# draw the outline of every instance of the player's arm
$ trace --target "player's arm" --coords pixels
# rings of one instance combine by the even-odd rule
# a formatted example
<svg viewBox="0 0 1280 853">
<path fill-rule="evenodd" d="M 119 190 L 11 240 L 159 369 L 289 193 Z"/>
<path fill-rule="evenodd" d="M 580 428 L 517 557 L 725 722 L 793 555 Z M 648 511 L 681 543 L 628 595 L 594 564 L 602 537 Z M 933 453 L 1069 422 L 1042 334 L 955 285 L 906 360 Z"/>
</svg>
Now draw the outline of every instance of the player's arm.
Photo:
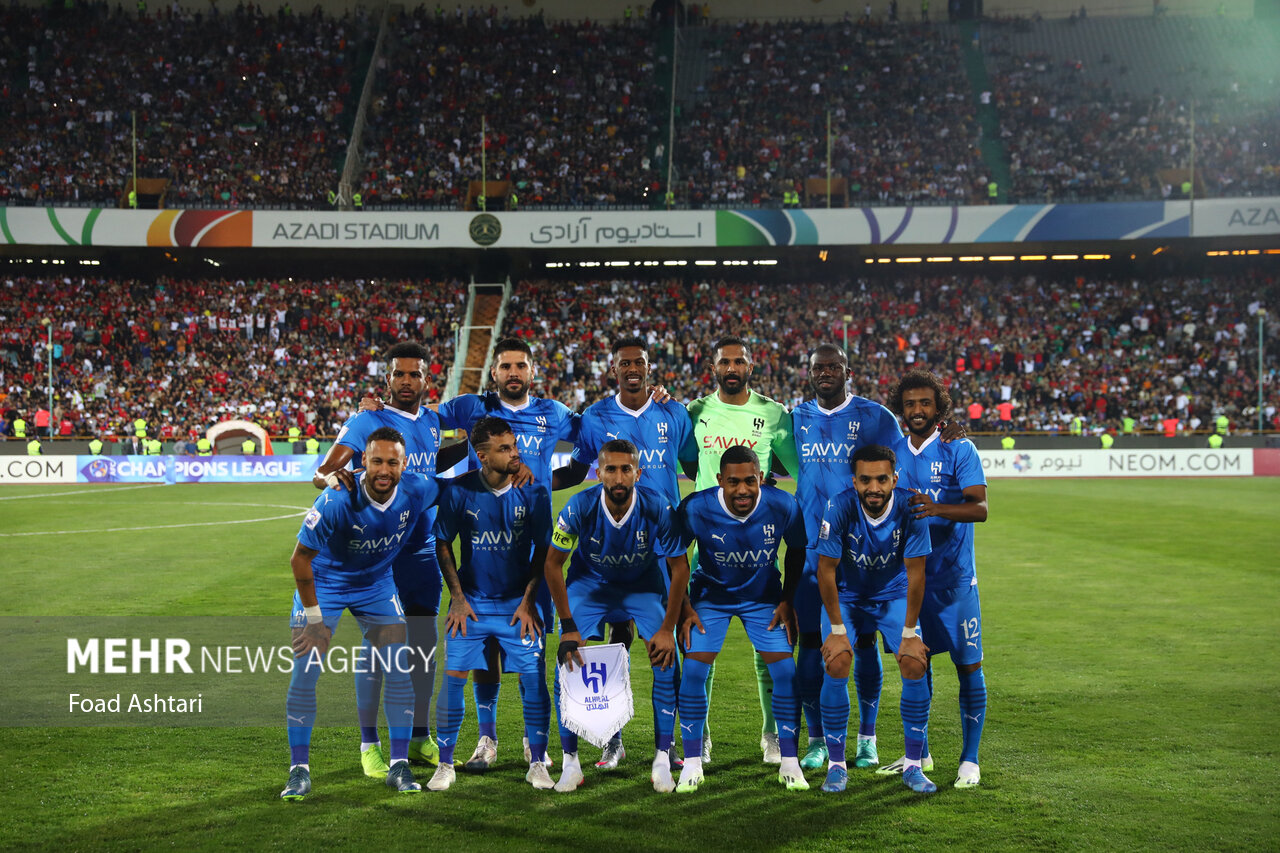
<svg viewBox="0 0 1280 853">
<path fill-rule="evenodd" d="M 985 485 L 972 485 L 963 490 L 963 502 L 956 504 L 942 504 L 934 502 L 929 494 L 912 489 L 914 493 L 908 503 L 912 508 L 917 519 L 932 517 L 937 517 L 956 522 L 971 523 L 986 522 L 988 515 L 987 490 Z"/>
<path fill-rule="evenodd" d="M 545 575 L 545 565 L 547 561 L 548 546 L 543 544 L 535 547 L 530 566 L 529 579 L 522 599 L 509 624 L 514 625 L 519 621 L 521 628 L 521 637 L 537 638 L 541 635 L 543 627 L 536 611 L 536 598 L 537 590 Z"/>
<path fill-rule="evenodd" d="M 320 490 L 330 487 L 340 490 L 344 488 L 353 492 L 356 487 L 355 473 L 347 467 L 354 455 L 354 449 L 343 444 L 333 443 L 313 478 L 313 485 Z"/>
<path fill-rule="evenodd" d="M 772 469 L 795 476 L 799 473 L 799 459 L 793 432 L 792 414 L 784 410 L 779 418 L 774 431 L 771 446 L 773 457 Z"/>
<path fill-rule="evenodd" d="M 555 491 L 575 486 L 583 482 L 590 468 L 588 464 L 572 458 L 568 465 L 552 470 L 552 490 Z"/>
<path fill-rule="evenodd" d="M 469 445 L 465 440 L 441 448 L 437 455 L 436 473 L 445 473 L 467 458 Z"/>
<path fill-rule="evenodd" d="M 922 677 L 928 664 L 928 649 L 916 632 L 925 586 L 925 556 L 906 557 L 904 561 L 908 582 L 906 612 L 902 638 L 898 653 L 899 664 L 907 678 L 915 678 Z M 911 658 L 918 662 L 918 667 L 903 664 L 903 658 Z"/>
<path fill-rule="evenodd" d="M 436 553 L 443 580 L 450 593 L 450 602 L 446 618 L 445 627 L 451 636 L 467 636 L 467 618 L 478 621 L 477 617 L 466 598 L 461 585 L 453 552 L 452 537 L 444 538 L 441 534 L 440 527 L 437 523 L 436 534 Z M 446 513 L 450 510 L 444 507 Z"/>
<path fill-rule="evenodd" d="M 824 554 L 819 554 L 817 572 L 818 585 L 821 598 L 833 631 L 825 638 L 822 647 L 823 659 L 829 666 L 832 660 L 842 655 L 852 656 L 852 648 L 840 608 L 837 578 L 838 559 Z"/>
<path fill-rule="evenodd" d="M 646 643 L 647 649 L 652 665 L 664 670 L 673 665 L 678 657 L 675 642 L 675 630 L 681 618 L 686 601 L 686 592 L 690 576 L 690 569 L 687 555 L 683 553 L 666 559 L 671 581 L 664 619 L 660 629 Z"/>
<path fill-rule="evenodd" d="M 548 550 L 544 566 L 544 576 L 561 622 L 561 633 L 557 659 L 571 671 L 575 662 L 581 667 L 584 662 L 578 649 L 583 643 L 582 637 L 572 617 L 567 595 L 567 588 L 564 576 L 564 565 L 571 552 L 562 549 L 559 541 Z M 563 536 L 558 530 L 553 536 Z M 573 544 L 571 539 L 568 544 L 571 549 Z"/>
<path fill-rule="evenodd" d="M 322 656 L 328 651 L 331 633 L 324 624 L 315 589 L 312 560 L 319 552 L 298 542 L 290 559 L 291 567 L 299 597 L 305 612 L 307 623 L 294 637 L 292 644 L 295 655 L 300 656 L 310 654 L 313 650 Z"/>
</svg>

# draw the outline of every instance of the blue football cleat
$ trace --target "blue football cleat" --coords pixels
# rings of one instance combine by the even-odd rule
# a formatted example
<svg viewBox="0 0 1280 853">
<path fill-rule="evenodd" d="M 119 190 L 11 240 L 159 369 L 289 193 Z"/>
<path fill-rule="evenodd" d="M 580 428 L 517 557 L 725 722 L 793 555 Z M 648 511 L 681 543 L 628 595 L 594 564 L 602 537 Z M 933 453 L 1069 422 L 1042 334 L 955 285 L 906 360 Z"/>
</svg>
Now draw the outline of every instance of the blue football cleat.
<svg viewBox="0 0 1280 853">
<path fill-rule="evenodd" d="M 825 781 L 819 790 L 831 793 L 845 792 L 847 786 L 848 774 L 846 769 L 838 766 L 833 766 L 829 768 Z"/>
<path fill-rule="evenodd" d="M 937 791 L 937 786 L 925 776 L 923 770 L 917 766 L 911 766 L 906 769 L 902 775 L 903 784 L 910 788 L 913 792 L 924 794 L 933 793 Z"/>
</svg>

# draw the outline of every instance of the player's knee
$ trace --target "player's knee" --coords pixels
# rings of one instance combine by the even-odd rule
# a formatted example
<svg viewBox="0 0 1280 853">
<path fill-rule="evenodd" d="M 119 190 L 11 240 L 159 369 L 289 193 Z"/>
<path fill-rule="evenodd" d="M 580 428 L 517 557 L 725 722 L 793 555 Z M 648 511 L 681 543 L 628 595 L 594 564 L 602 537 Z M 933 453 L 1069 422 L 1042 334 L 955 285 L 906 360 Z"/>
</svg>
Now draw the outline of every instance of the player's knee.
<svg viewBox="0 0 1280 853">
<path fill-rule="evenodd" d="M 863 649 L 874 648 L 877 635 L 873 632 L 866 634 L 857 634 L 853 646 L 858 649 Z"/>
<path fill-rule="evenodd" d="M 956 667 L 958 674 L 970 674 L 976 672 L 981 669 L 982 665 L 981 661 L 971 664 L 957 665 Z"/>
<path fill-rule="evenodd" d="M 851 656 L 847 654 L 842 654 L 825 663 L 825 670 L 828 675 L 835 679 L 845 679 L 849 677 L 851 665 Z"/>
<path fill-rule="evenodd" d="M 927 667 L 925 663 L 917 658 L 905 655 L 898 656 L 898 662 L 901 674 L 903 678 L 914 681 L 924 677 Z"/>
<path fill-rule="evenodd" d="M 372 645 L 379 648 L 394 643 L 405 643 L 407 639 L 406 625 L 400 624 L 375 626 L 371 627 L 366 636 Z"/>
<path fill-rule="evenodd" d="M 799 645 L 803 648 L 817 649 L 821 648 L 822 640 L 820 633 L 816 632 L 807 632 L 799 634 Z"/>
<path fill-rule="evenodd" d="M 716 653 L 710 652 L 687 652 L 685 658 L 709 665 L 714 663 L 716 657 Z"/>
</svg>

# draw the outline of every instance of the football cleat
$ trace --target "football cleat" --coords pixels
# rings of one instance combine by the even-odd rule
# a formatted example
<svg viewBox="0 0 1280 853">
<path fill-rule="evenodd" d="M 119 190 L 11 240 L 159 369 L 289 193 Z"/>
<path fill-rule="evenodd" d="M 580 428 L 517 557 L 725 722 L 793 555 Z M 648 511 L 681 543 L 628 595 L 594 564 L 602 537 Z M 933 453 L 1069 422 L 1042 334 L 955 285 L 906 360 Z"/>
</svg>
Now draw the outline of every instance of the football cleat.
<svg viewBox="0 0 1280 853">
<path fill-rule="evenodd" d="M 778 781 L 784 785 L 788 791 L 798 791 L 809 790 L 810 787 L 801 772 L 798 772 L 794 769 L 784 769 L 779 772 L 778 777 Z"/>
<path fill-rule="evenodd" d="M 291 769 L 286 788 L 280 793 L 280 798 L 287 801 L 302 801 L 311 791 L 311 780 L 308 768 L 296 766 Z"/>
<path fill-rule="evenodd" d="M 800 761 L 801 768 L 805 770 L 818 770 L 825 764 L 828 758 L 828 749 L 822 741 L 817 741 L 810 744 L 807 751 L 804 756 Z"/>
<path fill-rule="evenodd" d="M 609 770 L 616 769 L 620 761 L 626 758 L 626 753 L 621 738 L 610 739 L 603 752 L 600 760 L 595 763 L 596 768 L 602 770 Z"/>
<path fill-rule="evenodd" d="M 877 775 L 900 775 L 904 772 L 906 767 L 905 762 L 905 756 L 888 765 L 882 766 L 875 771 Z M 924 756 L 921 760 L 921 768 L 923 772 L 931 772 L 934 768 L 934 763 L 931 756 Z"/>
<path fill-rule="evenodd" d="M 684 762 L 682 758 L 677 752 L 675 745 L 673 745 L 668 751 L 670 766 L 673 770 L 679 770 L 683 768 Z"/>
<path fill-rule="evenodd" d="M 579 764 L 575 762 L 566 762 L 562 770 L 562 774 L 559 780 L 555 783 L 554 788 L 556 792 L 565 793 L 575 791 L 585 783 L 585 778 Z"/>
<path fill-rule="evenodd" d="M 924 775 L 924 771 L 920 767 L 912 766 L 906 769 L 902 775 L 902 782 L 914 792 L 924 794 L 933 793 L 937 791 L 937 786 Z"/>
<path fill-rule="evenodd" d="M 958 789 L 966 789 L 978 787 L 980 784 L 980 772 L 979 767 L 976 763 L 965 761 L 960 764 L 957 777 L 952 786 Z"/>
<path fill-rule="evenodd" d="M 672 775 L 669 759 L 664 761 L 661 754 L 653 760 L 651 772 L 651 780 L 655 791 L 661 793 L 669 793 L 675 791 L 676 783 Z"/>
<path fill-rule="evenodd" d="M 689 793 L 696 792 L 704 781 L 704 777 L 701 768 L 693 769 L 687 761 L 685 766 L 682 770 L 675 791 L 678 793 Z"/>
<path fill-rule="evenodd" d="M 701 760 L 703 764 L 711 763 L 712 747 L 711 737 L 708 730 L 705 730 L 703 740 Z"/>
<path fill-rule="evenodd" d="M 409 765 L 408 761 L 397 761 L 390 769 L 386 777 L 386 784 L 400 793 L 418 793 L 422 791 L 422 785 L 415 780 Z"/>
<path fill-rule="evenodd" d="M 833 793 L 844 792 L 847 786 L 848 774 L 845 768 L 838 766 L 831 766 L 828 771 L 825 780 L 820 789 L 823 792 Z"/>
<path fill-rule="evenodd" d="M 408 749 L 408 758 L 412 761 L 420 761 L 435 767 L 439 762 L 439 749 L 433 737 L 425 740 L 411 740 Z"/>
<path fill-rule="evenodd" d="M 858 769 L 865 769 L 873 767 L 879 764 L 878 752 L 875 741 L 859 738 L 857 744 L 857 749 L 854 764 Z M 932 769 L 931 761 L 928 769 Z"/>
<path fill-rule="evenodd" d="M 523 738 L 523 756 L 526 763 L 532 763 L 532 754 L 528 737 Z M 544 760 L 544 764 L 549 768 L 553 767 L 555 763 L 549 749 L 545 754 Z"/>
<path fill-rule="evenodd" d="M 782 760 L 777 732 L 765 732 L 761 737 L 760 744 L 763 754 L 763 762 L 770 764 L 780 764 Z"/>
<path fill-rule="evenodd" d="M 440 763 L 437 767 L 432 777 L 427 784 L 427 789 L 433 791 L 442 791 L 446 790 L 453 784 L 456 779 L 456 771 L 452 764 L 444 763 Z"/>
<path fill-rule="evenodd" d="M 364 775 L 373 778 L 381 779 L 385 778 L 389 770 L 388 762 L 382 748 L 381 744 L 374 744 L 361 752 L 361 759 Z"/>
<path fill-rule="evenodd" d="M 541 790 L 548 790 L 554 788 L 556 784 L 552 779 L 544 762 L 531 762 L 525 778 L 531 784 L 533 788 Z"/>
<path fill-rule="evenodd" d="M 496 751 L 497 743 L 494 739 L 487 736 L 481 736 L 472 755 L 463 765 L 468 772 L 483 773 L 496 763 Z"/>
</svg>

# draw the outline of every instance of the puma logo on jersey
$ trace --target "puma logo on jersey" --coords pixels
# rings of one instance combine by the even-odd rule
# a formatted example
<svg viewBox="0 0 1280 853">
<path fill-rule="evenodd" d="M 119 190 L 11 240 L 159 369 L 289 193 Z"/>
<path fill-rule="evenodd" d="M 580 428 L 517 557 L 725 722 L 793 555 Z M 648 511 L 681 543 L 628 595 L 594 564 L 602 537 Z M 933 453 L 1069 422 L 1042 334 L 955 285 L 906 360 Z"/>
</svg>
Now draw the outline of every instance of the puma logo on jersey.
<svg viewBox="0 0 1280 853">
<path fill-rule="evenodd" d="M 810 425 L 803 425 L 802 427 L 801 425 L 801 429 L 807 436 L 807 433 L 811 430 L 812 426 Z"/>
<path fill-rule="evenodd" d="M 478 521 L 479 517 L 479 513 L 478 510 L 465 510 L 466 514 L 470 515 Z"/>
<path fill-rule="evenodd" d="M 352 524 L 352 528 L 361 534 L 363 534 L 367 525 L 362 525 Z"/>
<path fill-rule="evenodd" d="M 724 535 L 712 534 L 711 538 L 722 543 L 722 545 L 725 541 Z"/>
</svg>

